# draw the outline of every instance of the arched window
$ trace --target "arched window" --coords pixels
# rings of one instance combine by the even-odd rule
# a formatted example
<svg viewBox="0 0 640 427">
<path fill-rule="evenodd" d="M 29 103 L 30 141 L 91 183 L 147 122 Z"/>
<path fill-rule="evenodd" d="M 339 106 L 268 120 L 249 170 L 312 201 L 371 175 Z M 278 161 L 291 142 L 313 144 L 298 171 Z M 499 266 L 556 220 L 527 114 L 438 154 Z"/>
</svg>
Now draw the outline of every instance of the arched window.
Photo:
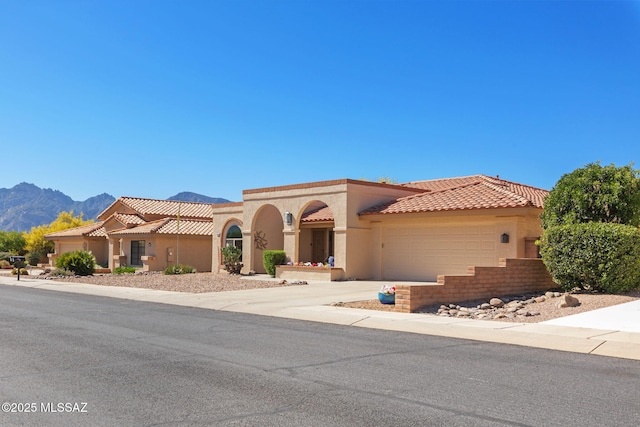
<svg viewBox="0 0 640 427">
<path fill-rule="evenodd" d="M 225 246 L 234 246 L 242 249 L 242 233 L 240 227 L 236 225 L 232 225 L 228 230 L 226 234 L 225 241 Z"/>
</svg>

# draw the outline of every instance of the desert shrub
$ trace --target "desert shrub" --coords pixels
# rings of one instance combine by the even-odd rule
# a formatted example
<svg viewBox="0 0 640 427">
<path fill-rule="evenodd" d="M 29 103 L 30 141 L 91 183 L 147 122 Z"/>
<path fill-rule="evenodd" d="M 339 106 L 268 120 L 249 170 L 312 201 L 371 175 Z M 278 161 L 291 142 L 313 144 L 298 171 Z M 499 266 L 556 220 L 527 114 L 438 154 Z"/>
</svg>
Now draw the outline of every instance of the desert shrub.
<svg viewBox="0 0 640 427">
<path fill-rule="evenodd" d="M 192 273 L 196 273 L 196 269 L 190 266 L 181 264 L 177 264 L 175 265 L 171 265 L 166 268 L 163 272 L 163 274 L 168 275 L 188 274 Z"/>
<path fill-rule="evenodd" d="M 571 224 L 551 227 L 545 230 L 540 243 L 543 261 L 555 282 L 567 291 L 578 288 L 590 291 L 613 293 L 625 292 L 640 287 L 640 232 L 637 227 L 619 224 L 591 222 L 580 224 Z"/>
<path fill-rule="evenodd" d="M 0 267 L 9 266 L 11 265 L 9 261 L 4 259 L 3 259 L 1 260 L 0 261 Z"/>
<path fill-rule="evenodd" d="M 9 262 L 10 257 L 14 255 L 13 254 L 9 252 L 0 252 L 0 261 L 5 261 Z"/>
<path fill-rule="evenodd" d="M 56 267 L 61 269 L 68 270 L 77 275 L 84 276 L 93 274 L 95 270 L 96 260 L 92 253 L 87 251 L 74 251 L 70 252 L 66 252 L 60 255 L 56 260 Z"/>
<path fill-rule="evenodd" d="M 67 277 L 75 275 L 72 271 L 66 270 L 62 268 L 57 268 L 50 272 L 50 277 Z"/>
<path fill-rule="evenodd" d="M 121 266 L 114 268 L 113 273 L 114 274 L 118 274 L 135 273 L 136 269 L 135 267 L 127 266 Z"/>
<path fill-rule="evenodd" d="M 33 251 L 35 252 L 30 252 L 27 256 L 27 261 L 29 265 L 33 266 L 37 266 L 40 261 L 44 258 L 46 258 L 46 255 L 39 251 Z"/>
<path fill-rule="evenodd" d="M 20 273 L 20 275 L 28 275 L 29 273 L 27 269 L 23 267 L 19 269 Z M 11 272 L 12 275 L 17 275 L 18 273 L 18 268 L 13 268 Z"/>
<path fill-rule="evenodd" d="M 276 266 L 284 264 L 286 261 L 286 255 L 285 251 L 281 250 L 265 250 L 263 253 L 263 265 L 266 271 L 270 276 L 275 277 Z"/>
<path fill-rule="evenodd" d="M 221 249 L 222 257 L 222 261 L 225 269 L 228 273 L 233 274 L 240 274 L 243 264 L 241 261 L 242 259 L 242 249 L 234 246 L 228 246 Z"/>
</svg>

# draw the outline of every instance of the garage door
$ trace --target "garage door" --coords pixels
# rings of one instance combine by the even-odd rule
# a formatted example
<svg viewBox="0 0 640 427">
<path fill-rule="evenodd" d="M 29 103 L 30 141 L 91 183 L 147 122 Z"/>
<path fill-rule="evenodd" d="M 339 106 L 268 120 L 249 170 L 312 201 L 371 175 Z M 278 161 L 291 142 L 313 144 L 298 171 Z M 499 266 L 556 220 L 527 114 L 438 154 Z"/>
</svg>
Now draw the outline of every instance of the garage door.
<svg viewBox="0 0 640 427">
<path fill-rule="evenodd" d="M 495 226 L 454 226 L 390 228 L 385 231 L 383 251 L 383 274 L 384 280 L 436 281 L 437 275 L 448 274 L 466 274 L 469 266 L 497 266 L 496 250 L 497 238 Z"/>
</svg>

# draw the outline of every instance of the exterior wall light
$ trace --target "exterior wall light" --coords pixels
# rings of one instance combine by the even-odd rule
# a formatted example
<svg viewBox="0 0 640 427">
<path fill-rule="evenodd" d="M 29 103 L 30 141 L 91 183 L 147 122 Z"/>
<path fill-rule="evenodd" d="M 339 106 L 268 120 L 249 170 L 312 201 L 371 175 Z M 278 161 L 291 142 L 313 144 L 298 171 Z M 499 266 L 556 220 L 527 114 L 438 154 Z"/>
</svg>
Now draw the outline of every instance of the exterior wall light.
<svg viewBox="0 0 640 427">
<path fill-rule="evenodd" d="M 285 212 L 285 221 L 286 225 L 291 226 L 293 223 L 293 218 L 292 213 L 288 212 Z"/>
<path fill-rule="evenodd" d="M 509 234 L 505 233 L 504 232 L 501 236 L 501 243 L 509 243 Z"/>
</svg>

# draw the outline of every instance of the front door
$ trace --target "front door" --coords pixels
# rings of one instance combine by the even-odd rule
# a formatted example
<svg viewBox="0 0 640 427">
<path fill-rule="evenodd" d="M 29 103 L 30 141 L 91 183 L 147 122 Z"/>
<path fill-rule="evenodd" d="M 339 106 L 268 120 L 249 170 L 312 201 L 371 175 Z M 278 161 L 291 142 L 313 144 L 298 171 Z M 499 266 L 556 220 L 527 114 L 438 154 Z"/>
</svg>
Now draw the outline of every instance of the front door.
<svg viewBox="0 0 640 427">
<path fill-rule="evenodd" d="M 139 240 L 137 241 L 131 241 L 131 258 L 130 265 L 137 266 L 142 265 L 141 257 L 145 255 L 145 240 Z"/>
<path fill-rule="evenodd" d="M 324 263 L 327 257 L 325 243 L 326 245 L 326 230 L 322 229 L 313 230 L 312 241 L 312 262 L 317 263 Z"/>
</svg>

